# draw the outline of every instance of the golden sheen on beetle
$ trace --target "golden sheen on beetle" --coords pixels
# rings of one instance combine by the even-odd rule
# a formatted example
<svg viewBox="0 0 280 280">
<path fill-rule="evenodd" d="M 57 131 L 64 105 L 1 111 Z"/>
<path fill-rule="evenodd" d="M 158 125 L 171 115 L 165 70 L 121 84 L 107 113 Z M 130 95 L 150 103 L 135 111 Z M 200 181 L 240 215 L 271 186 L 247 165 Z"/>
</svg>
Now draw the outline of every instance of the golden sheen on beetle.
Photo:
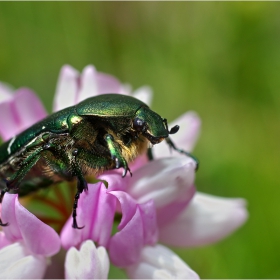
<svg viewBox="0 0 280 280">
<path fill-rule="evenodd" d="M 51 115 L 27 129 L 3 144 L 0 149 L 1 202 L 5 192 L 16 193 L 22 196 L 64 180 L 70 181 L 77 180 L 77 192 L 75 196 L 73 207 L 73 228 L 79 228 L 76 219 L 76 210 L 80 194 L 88 188 L 85 178 L 89 175 L 96 176 L 105 170 L 123 168 L 123 177 L 129 172 L 131 174 L 128 164 L 141 154 L 147 151 L 148 143 L 157 144 L 165 139 L 170 147 L 193 158 L 198 163 L 195 157 L 185 151 L 178 149 L 168 136 L 175 133 L 179 130 L 179 126 L 175 126 L 169 130 L 166 120 L 153 111 L 144 103 L 130 96 L 115 94 L 103 94 L 85 100 L 74 106 L 66 108 Z M 8 221 L 0 222 L 2 226 L 6 226 Z"/>
</svg>

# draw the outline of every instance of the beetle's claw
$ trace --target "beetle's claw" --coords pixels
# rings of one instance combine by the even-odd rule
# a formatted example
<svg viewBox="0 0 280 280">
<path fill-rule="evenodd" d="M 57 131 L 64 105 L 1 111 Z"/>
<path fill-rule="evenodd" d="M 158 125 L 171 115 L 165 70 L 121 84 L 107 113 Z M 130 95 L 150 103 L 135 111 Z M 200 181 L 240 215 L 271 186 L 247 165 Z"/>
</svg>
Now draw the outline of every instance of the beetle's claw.
<svg viewBox="0 0 280 280">
<path fill-rule="evenodd" d="M 80 227 L 78 226 L 76 218 L 73 218 L 73 222 L 72 227 L 76 229 L 83 229 L 85 226 Z"/>
<path fill-rule="evenodd" d="M 123 158 L 121 158 L 121 161 L 118 157 L 114 157 L 115 163 L 115 168 L 118 169 L 122 167 L 123 167 L 123 171 L 122 175 L 123 179 L 126 175 L 127 173 L 128 170 L 130 174 L 131 177 L 132 175 L 132 174 L 129 168 L 125 159 Z"/>
<path fill-rule="evenodd" d="M 124 178 L 125 177 L 127 173 L 127 169 L 125 167 L 123 170 L 122 177 Z"/>
<path fill-rule="evenodd" d="M 126 175 L 128 170 L 128 172 L 129 172 L 131 177 L 132 177 L 132 173 L 129 167 L 124 167 L 123 173 L 122 175 L 123 179 Z"/>
<path fill-rule="evenodd" d="M 9 223 L 3 223 L 1 219 L 0 220 L 0 226 L 4 227 L 9 225 Z"/>
</svg>

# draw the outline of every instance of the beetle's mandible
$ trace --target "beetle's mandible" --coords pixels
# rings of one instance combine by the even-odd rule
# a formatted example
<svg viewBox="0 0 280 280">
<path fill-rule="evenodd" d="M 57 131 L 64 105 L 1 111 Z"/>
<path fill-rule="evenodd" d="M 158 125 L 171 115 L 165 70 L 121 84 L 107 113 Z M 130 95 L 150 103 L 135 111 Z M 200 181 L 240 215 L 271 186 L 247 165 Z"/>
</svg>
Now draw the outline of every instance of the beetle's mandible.
<svg viewBox="0 0 280 280">
<path fill-rule="evenodd" d="M 18 193 L 22 196 L 60 181 L 66 180 L 70 181 L 76 178 L 77 182 L 77 192 L 75 196 L 72 215 L 74 228 L 79 228 L 76 219 L 76 210 L 80 194 L 88 188 L 85 177 L 89 175 L 96 176 L 105 170 L 123 168 L 123 178 L 128 172 L 131 174 L 128 164 L 140 154 L 146 151 L 149 143 L 156 144 L 165 139 L 170 147 L 193 158 L 196 162 L 198 168 L 198 161 L 191 154 L 177 148 L 171 140 L 168 134 L 174 134 L 179 130 L 179 126 L 175 126 L 169 130 L 166 120 L 153 111 L 144 103 L 130 96 L 115 94 L 105 94 L 89 98 L 74 106 L 66 108 L 51 115 L 4 143 L 0 148 L 0 176 L 1 202 L 5 192 Z M 1 227 L 8 225 L 0 220 Z"/>
</svg>

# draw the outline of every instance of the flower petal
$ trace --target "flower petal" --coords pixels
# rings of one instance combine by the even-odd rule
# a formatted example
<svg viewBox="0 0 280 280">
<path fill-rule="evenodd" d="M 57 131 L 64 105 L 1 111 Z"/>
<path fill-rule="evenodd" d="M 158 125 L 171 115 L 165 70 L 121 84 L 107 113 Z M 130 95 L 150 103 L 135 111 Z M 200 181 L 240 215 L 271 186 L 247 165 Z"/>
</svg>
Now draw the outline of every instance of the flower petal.
<svg viewBox="0 0 280 280">
<path fill-rule="evenodd" d="M 186 157 L 182 158 L 165 158 L 152 161 L 136 171 L 133 175 L 129 182 L 128 191 L 129 194 L 140 203 L 153 199 L 157 208 L 161 207 L 172 202 L 181 196 L 193 185 L 195 173 L 195 164 L 192 159 Z"/>
<path fill-rule="evenodd" d="M 97 80 L 98 90 L 99 94 L 114 93 L 121 93 L 121 85 L 119 81 L 119 80 L 112 76 L 104 73 L 98 72 L 97 73 Z"/>
<path fill-rule="evenodd" d="M 26 209 L 19 203 L 17 194 L 10 194 L 6 193 L 3 200 L 2 211 L 2 217 L 3 221 L 7 221 L 9 224 L 9 226 L 3 228 L 7 238 L 12 241 L 22 240 L 28 249 L 34 254 L 49 256 L 56 254 L 60 249 L 60 241 L 59 237 L 55 231 L 50 227 L 42 222 Z"/>
<path fill-rule="evenodd" d="M 140 100 L 149 106 L 151 106 L 153 94 L 151 87 L 147 86 L 143 86 L 139 88 L 132 93 L 132 96 Z"/>
<path fill-rule="evenodd" d="M 146 154 L 141 154 L 143 155 L 138 156 L 134 161 L 130 163 L 130 166 L 129 166 L 132 173 L 133 175 L 135 171 L 141 167 L 145 165 L 149 162 L 148 158 Z"/>
<path fill-rule="evenodd" d="M 8 226 L 4 227 L 3 226 L 3 231 L 5 234 L 6 238 L 12 242 L 19 241 L 17 240 L 22 240 L 22 235 L 17 223 L 15 207 L 17 196 L 18 195 L 14 194 L 5 193 L 4 197 L 2 202 L 1 217 L 3 223 L 8 223 Z"/>
<path fill-rule="evenodd" d="M 174 246 L 197 246 L 212 243 L 228 235 L 242 225 L 247 220 L 248 214 L 247 210 L 245 207 L 246 202 L 242 199 L 233 199 L 217 197 L 201 193 L 197 193 L 189 205 L 178 217 L 160 228 L 160 241 L 166 244 Z"/>
<path fill-rule="evenodd" d="M 73 246 L 79 246 L 82 242 L 86 240 L 91 239 L 101 245 L 106 247 L 110 237 L 113 223 L 116 204 L 116 199 L 111 194 L 107 194 L 107 190 L 103 183 L 100 182 L 95 184 L 89 184 L 89 188 L 87 192 L 82 193 L 79 202 L 79 206 L 77 209 L 77 221 L 79 226 L 84 226 L 84 228 L 80 230 L 74 229 L 72 227 L 72 217 L 70 217 L 62 230 L 61 235 L 62 245 L 66 250 Z"/>
<path fill-rule="evenodd" d="M 109 259 L 106 251 L 104 247 L 100 247 L 96 248 L 95 245 L 91 240 L 86 240 L 81 246 L 79 251 L 73 247 L 67 252 L 65 263 L 65 279 L 107 279 L 109 270 Z"/>
<path fill-rule="evenodd" d="M 109 246 L 110 256 L 111 259 L 114 264 L 121 267 L 134 263 L 139 257 L 142 246 L 147 244 L 154 245 L 157 240 L 158 233 L 156 220 L 155 209 L 153 201 L 149 201 L 143 204 L 137 204 L 126 192 L 118 191 L 110 191 L 110 194 L 115 195 L 121 204 L 122 212 L 122 220 L 118 227 L 119 231 L 111 238 Z"/>
<path fill-rule="evenodd" d="M 9 240 L 7 238 L 4 232 L 2 230 L 0 233 L 0 249 L 1 249 L 6 246 L 11 244 L 12 242 Z"/>
<path fill-rule="evenodd" d="M 0 103 L 4 101 L 7 101 L 12 99 L 13 97 L 13 92 L 14 92 L 13 88 L 9 85 L 5 83 L 1 82 L 0 83 Z"/>
<path fill-rule="evenodd" d="M 1 103 L 0 104 L 0 120 L 1 118 L 0 125 L 0 134 L 3 140 L 6 141 L 8 140 L 17 134 L 20 130 L 20 124 L 18 118 L 17 112 L 14 111 L 12 107 L 12 101 L 5 101 Z"/>
<path fill-rule="evenodd" d="M 0 103 L 0 118 L 5 121 L 0 121 L 0 133 L 2 137 L 5 141 L 9 139 L 18 134 L 46 116 L 46 112 L 43 106 L 40 101 L 35 94 L 30 90 L 25 88 L 21 88 L 13 95 L 12 99 L 7 100 Z"/>
<path fill-rule="evenodd" d="M 47 256 L 51 256 L 57 253 L 60 249 L 60 239 L 58 235 L 54 229 L 45 224 L 21 205 L 16 198 L 15 205 L 15 212 L 18 226 L 21 232 L 23 240 L 26 245 L 31 252 L 35 254 Z"/>
<path fill-rule="evenodd" d="M 195 164 L 193 160 L 187 157 L 180 158 L 165 158 L 152 161 L 141 168 L 137 169 L 129 181 L 127 191 L 130 195 L 140 203 L 152 200 L 154 201 L 157 213 L 157 219 L 159 225 L 167 223 L 181 211 L 187 204 L 194 194 L 195 190 L 193 183 L 195 174 Z"/>
<path fill-rule="evenodd" d="M 142 250 L 141 254 L 141 258 L 139 262 L 127 268 L 126 269 L 129 278 L 134 279 L 199 279 L 199 276 L 185 263 L 173 252 L 169 249 L 161 245 L 157 245 L 153 247 L 147 246 Z"/>
<path fill-rule="evenodd" d="M 169 124 L 169 129 L 176 125 L 180 125 L 180 130 L 175 134 L 171 138 L 174 143 L 177 147 L 191 153 L 196 142 L 200 132 L 201 120 L 195 112 L 187 112 L 174 121 Z M 170 147 L 166 143 L 162 143 L 162 144 L 154 146 L 152 150 L 154 158 L 168 157 L 172 155 L 181 156 L 185 156 L 174 150 L 170 151 Z"/>
<path fill-rule="evenodd" d="M 121 173 L 122 175 L 122 170 L 120 173 L 119 170 L 109 170 L 107 171 L 106 171 L 100 175 L 98 177 L 99 180 L 102 180 L 107 182 L 108 184 L 108 190 L 112 191 L 115 190 L 126 190 L 127 182 L 129 179 L 128 175 L 124 178 L 122 178 Z"/>
<path fill-rule="evenodd" d="M 80 80 L 80 87 L 77 98 L 76 102 L 78 103 L 90 97 L 96 96 L 100 93 L 98 91 L 97 76 L 97 72 L 94 66 L 90 65 L 83 69 Z"/>
<path fill-rule="evenodd" d="M 158 238 L 158 229 L 155 209 L 154 202 L 155 201 L 151 200 L 147 202 L 142 204 L 138 204 L 141 212 L 142 221 L 144 230 L 144 244 L 147 245 L 153 245 L 157 242 Z"/>
<path fill-rule="evenodd" d="M 54 111 L 58 111 L 67 107 L 75 105 L 77 101 L 78 85 L 79 76 L 79 72 L 75 69 L 68 65 L 64 65 L 66 66 L 63 66 L 60 72 L 56 89 L 56 91 L 54 99 Z"/>
<path fill-rule="evenodd" d="M 41 256 L 30 255 L 27 250 L 22 244 L 17 242 L 4 248 L 0 250 L 0 279 L 42 279 L 44 275 L 47 265 L 47 261 L 45 257 Z"/>
<path fill-rule="evenodd" d="M 122 211 L 122 218 L 120 224 L 118 225 L 118 229 L 121 230 L 126 226 L 135 214 L 137 207 L 138 206 L 134 200 L 126 193 L 122 191 L 110 191 L 109 193 L 115 196 L 119 201 L 121 205 Z"/>
<path fill-rule="evenodd" d="M 137 207 L 135 214 L 132 218 L 121 231 L 116 233 L 111 239 L 109 245 L 109 251 L 110 259 L 114 265 L 120 267 L 124 267 L 132 264 L 138 261 L 140 257 L 140 253 L 144 244 L 144 231 L 142 222 L 141 218 L 140 209 Z"/>
<path fill-rule="evenodd" d="M 28 128 L 32 125 L 36 123 L 46 117 L 47 115 L 46 111 L 40 100 L 36 95 L 34 92 L 29 89 L 25 88 L 21 88 L 16 91 L 13 105 L 14 109 L 17 113 L 20 121 L 20 132 Z"/>
</svg>

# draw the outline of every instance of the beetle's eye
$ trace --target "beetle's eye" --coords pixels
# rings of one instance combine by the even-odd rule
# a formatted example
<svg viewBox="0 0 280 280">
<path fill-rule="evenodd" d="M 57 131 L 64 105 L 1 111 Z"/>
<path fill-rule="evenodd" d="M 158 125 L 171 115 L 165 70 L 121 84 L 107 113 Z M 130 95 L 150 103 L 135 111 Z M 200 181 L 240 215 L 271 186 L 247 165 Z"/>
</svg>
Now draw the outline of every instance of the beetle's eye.
<svg viewBox="0 0 280 280">
<path fill-rule="evenodd" d="M 138 118 L 135 118 L 133 122 L 133 128 L 138 131 L 144 131 L 146 126 L 146 123 L 142 120 Z"/>
</svg>

